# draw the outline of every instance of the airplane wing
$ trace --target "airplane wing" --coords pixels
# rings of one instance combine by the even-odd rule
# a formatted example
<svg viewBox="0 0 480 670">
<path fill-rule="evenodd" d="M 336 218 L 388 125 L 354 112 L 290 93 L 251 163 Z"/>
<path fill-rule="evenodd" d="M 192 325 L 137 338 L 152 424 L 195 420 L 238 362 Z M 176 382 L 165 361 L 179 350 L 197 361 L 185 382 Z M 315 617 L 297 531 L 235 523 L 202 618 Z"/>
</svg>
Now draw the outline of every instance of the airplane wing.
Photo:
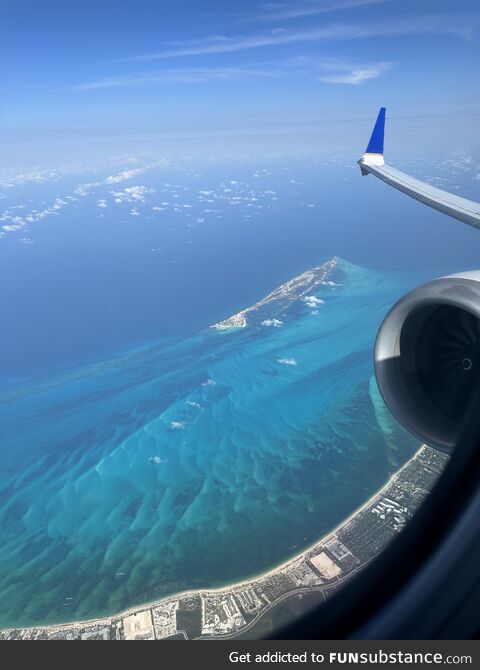
<svg viewBox="0 0 480 670">
<path fill-rule="evenodd" d="M 384 134 L 386 109 L 382 107 L 378 115 L 367 149 L 358 163 L 361 169 L 362 175 L 372 174 L 388 184 L 417 200 L 450 216 L 479 229 L 480 227 L 480 203 L 464 198 L 432 186 L 396 169 L 385 163 L 384 158 Z"/>
</svg>

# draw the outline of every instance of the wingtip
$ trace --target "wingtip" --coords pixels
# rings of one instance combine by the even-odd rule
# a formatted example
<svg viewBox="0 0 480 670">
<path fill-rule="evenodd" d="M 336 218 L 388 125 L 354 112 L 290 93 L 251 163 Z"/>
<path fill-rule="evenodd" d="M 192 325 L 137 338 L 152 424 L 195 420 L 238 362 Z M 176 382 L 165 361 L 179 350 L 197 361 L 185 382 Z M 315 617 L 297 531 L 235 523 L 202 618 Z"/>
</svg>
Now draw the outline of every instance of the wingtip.
<svg viewBox="0 0 480 670">
<path fill-rule="evenodd" d="M 384 151 L 384 135 L 385 127 L 386 107 L 381 107 L 378 114 L 367 148 L 365 153 L 370 154 L 379 154 L 383 155 Z"/>
<path fill-rule="evenodd" d="M 362 165 L 384 165 L 384 135 L 385 127 L 386 107 L 381 107 L 378 113 L 376 121 L 366 150 L 359 162 L 362 174 L 363 175 L 369 174 Z"/>
</svg>

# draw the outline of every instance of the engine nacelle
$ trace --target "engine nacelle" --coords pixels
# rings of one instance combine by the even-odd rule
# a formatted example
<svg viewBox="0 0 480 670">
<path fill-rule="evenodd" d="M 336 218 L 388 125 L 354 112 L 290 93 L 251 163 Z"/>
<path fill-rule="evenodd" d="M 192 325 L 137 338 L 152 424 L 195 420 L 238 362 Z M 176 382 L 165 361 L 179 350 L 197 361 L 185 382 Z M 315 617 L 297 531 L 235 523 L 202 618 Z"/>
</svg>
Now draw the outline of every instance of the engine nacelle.
<svg viewBox="0 0 480 670">
<path fill-rule="evenodd" d="M 378 332 L 375 348 L 375 367 L 378 386 L 385 402 L 393 414 L 402 425 L 422 442 L 448 452 L 455 446 L 463 428 L 463 420 L 480 387 L 480 270 L 440 278 L 413 290 L 396 303 L 384 320 Z"/>
</svg>

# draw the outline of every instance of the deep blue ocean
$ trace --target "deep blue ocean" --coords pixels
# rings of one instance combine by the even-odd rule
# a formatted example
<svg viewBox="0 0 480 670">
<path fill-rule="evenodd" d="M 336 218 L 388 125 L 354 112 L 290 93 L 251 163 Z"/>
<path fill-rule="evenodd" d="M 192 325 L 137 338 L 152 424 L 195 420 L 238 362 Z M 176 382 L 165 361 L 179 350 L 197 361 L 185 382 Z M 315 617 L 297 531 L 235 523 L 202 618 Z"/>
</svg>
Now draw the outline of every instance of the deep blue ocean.
<svg viewBox="0 0 480 670">
<path fill-rule="evenodd" d="M 411 287 L 441 274 L 480 266 L 478 232 L 419 205 L 370 177 L 362 179 L 355 165 L 332 157 L 287 161 L 283 159 L 156 167 L 120 182 L 86 174 L 0 189 L 4 225 L 22 224 L 0 239 L 1 386 L 0 398 L 0 626 L 48 623 L 106 614 L 189 587 L 219 585 L 256 574 L 286 559 L 332 528 L 371 496 L 419 446 L 393 422 L 379 397 L 373 377 L 372 349 L 377 327 L 393 302 Z M 209 326 L 257 302 L 281 284 L 336 257 L 326 281 L 280 310 L 268 302 L 244 328 L 217 332 Z M 474 173 L 460 161 L 460 168 L 419 165 L 417 176 L 456 181 L 465 195 L 475 197 Z"/>
</svg>

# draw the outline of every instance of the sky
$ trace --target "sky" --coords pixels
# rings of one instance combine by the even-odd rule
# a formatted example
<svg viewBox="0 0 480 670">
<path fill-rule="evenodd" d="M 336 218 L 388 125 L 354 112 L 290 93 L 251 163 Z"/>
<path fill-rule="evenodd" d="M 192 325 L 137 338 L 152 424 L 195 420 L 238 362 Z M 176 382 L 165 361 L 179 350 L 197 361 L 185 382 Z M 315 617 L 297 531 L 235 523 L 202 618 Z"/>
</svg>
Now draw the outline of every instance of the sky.
<svg viewBox="0 0 480 670">
<path fill-rule="evenodd" d="M 249 0 L 242 2 L 200 1 L 108 0 L 68 3 L 52 0 L 3 0 L 0 11 L 0 130 L 3 149 L 0 158 L 2 166 L 107 154 L 112 151 L 162 149 L 173 155 L 198 151 L 235 152 L 301 151 L 318 148 L 341 149 L 365 140 L 379 106 L 387 106 L 390 126 L 398 129 L 391 146 L 401 153 L 408 138 L 420 153 L 478 143 L 480 60 L 480 11 L 477 0 Z"/>
</svg>

